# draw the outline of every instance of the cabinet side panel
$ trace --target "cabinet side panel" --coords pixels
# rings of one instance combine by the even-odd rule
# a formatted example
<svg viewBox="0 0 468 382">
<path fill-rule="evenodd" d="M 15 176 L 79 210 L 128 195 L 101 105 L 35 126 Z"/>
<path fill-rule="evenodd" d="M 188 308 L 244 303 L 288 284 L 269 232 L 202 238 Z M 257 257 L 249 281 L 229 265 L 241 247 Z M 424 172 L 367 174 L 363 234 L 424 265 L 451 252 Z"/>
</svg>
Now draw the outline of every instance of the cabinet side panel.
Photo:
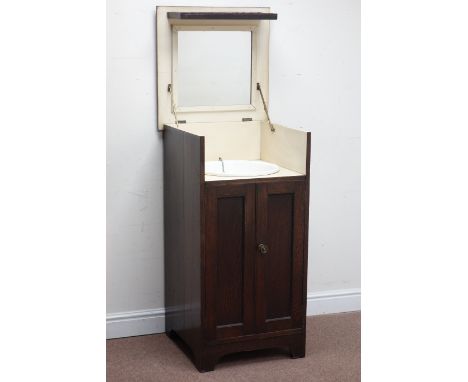
<svg viewBox="0 0 468 382">
<path fill-rule="evenodd" d="M 204 171 L 203 153 L 204 145 L 204 138 L 166 126 L 164 133 L 164 198 L 165 238 L 165 295 L 166 317 L 166 332 L 175 331 L 191 346 L 196 346 L 200 330 L 200 320 L 201 292 L 200 288 L 201 246 L 201 196 L 202 190 L 201 175 Z"/>
<path fill-rule="evenodd" d="M 165 274 L 165 287 L 166 331 L 178 330 L 184 327 L 184 318 L 183 314 L 184 298 L 183 290 L 184 282 L 184 277 L 181 273 L 184 249 L 184 242 L 179 238 L 183 237 L 184 206 L 183 201 L 184 197 L 183 190 L 184 165 L 183 160 L 183 156 L 179 154 L 183 145 L 183 133 L 172 128 L 167 128 L 164 132 L 164 240 L 165 256 L 164 260 Z"/>
<path fill-rule="evenodd" d="M 184 162 L 184 183 L 183 187 L 184 197 L 184 228 L 183 237 L 177 239 L 184 241 L 184 273 L 185 287 L 184 291 L 185 301 L 185 322 L 184 333 L 179 333 L 192 347 L 195 342 L 198 346 L 201 334 L 201 207 L 202 179 L 204 179 L 204 137 L 197 136 L 189 133 L 184 133 L 184 144 L 183 148 Z"/>
</svg>

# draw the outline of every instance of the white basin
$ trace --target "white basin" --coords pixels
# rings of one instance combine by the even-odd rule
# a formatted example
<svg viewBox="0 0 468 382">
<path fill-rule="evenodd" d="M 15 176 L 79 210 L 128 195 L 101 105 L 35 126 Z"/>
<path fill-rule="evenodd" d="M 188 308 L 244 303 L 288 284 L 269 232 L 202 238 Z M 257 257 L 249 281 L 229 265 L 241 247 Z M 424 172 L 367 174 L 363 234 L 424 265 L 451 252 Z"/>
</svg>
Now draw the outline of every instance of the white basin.
<svg viewBox="0 0 468 382">
<path fill-rule="evenodd" d="M 205 162 L 205 174 L 210 175 L 224 177 L 242 177 L 263 176 L 273 174 L 279 171 L 279 167 L 277 165 L 267 162 L 259 160 L 223 160 L 223 163 L 219 160 L 217 161 L 209 161 Z M 224 172 L 223 169 L 223 165 L 224 163 Z"/>
</svg>

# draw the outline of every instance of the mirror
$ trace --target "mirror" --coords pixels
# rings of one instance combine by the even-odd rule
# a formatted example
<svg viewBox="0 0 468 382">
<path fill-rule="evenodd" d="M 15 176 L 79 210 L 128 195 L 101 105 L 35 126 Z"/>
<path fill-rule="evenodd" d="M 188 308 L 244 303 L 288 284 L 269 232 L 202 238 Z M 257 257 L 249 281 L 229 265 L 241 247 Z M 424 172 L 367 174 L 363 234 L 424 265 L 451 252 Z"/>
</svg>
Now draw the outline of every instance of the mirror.
<svg viewBox="0 0 468 382">
<path fill-rule="evenodd" d="M 182 107 L 205 106 L 251 105 L 251 31 L 178 31 L 177 69 L 177 106 Z"/>
</svg>

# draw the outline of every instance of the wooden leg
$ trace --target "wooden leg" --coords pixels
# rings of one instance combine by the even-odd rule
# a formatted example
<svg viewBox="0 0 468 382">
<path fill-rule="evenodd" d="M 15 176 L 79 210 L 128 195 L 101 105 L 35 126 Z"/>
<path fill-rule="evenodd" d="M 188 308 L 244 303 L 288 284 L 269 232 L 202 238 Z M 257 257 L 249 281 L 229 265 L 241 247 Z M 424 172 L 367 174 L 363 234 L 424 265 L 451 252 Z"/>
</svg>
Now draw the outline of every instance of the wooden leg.
<svg viewBox="0 0 468 382">
<path fill-rule="evenodd" d="M 290 345 L 290 352 L 291 358 L 295 359 L 298 358 L 304 358 L 305 356 L 305 342 L 298 342 L 300 343 L 295 343 Z"/>
<path fill-rule="evenodd" d="M 206 355 L 201 355 L 197 357 L 196 356 L 195 362 L 196 366 L 200 373 L 201 372 L 208 372 L 213 371 L 218 360 L 218 358 L 214 356 L 204 354 Z"/>
</svg>

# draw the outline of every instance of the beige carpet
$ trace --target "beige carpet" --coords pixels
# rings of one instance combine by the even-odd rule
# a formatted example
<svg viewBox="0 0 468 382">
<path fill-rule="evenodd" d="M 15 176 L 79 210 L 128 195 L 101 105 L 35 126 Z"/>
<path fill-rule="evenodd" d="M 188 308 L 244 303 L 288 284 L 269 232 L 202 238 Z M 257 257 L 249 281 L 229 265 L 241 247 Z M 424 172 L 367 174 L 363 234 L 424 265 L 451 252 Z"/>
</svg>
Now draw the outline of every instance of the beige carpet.
<svg viewBox="0 0 468 382">
<path fill-rule="evenodd" d="M 307 323 L 307 337 L 306 358 L 290 359 L 288 354 L 275 351 L 259 351 L 228 356 L 220 361 L 213 372 L 199 373 L 184 353 L 170 340 L 163 334 L 117 339 L 107 341 L 107 381 L 112 382 L 193 381 L 220 381 L 239 382 L 248 381 L 258 382 L 267 381 L 271 382 L 282 381 L 350 382 L 360 381 L 360 312 L 309 317 Z"/>
</svg>

